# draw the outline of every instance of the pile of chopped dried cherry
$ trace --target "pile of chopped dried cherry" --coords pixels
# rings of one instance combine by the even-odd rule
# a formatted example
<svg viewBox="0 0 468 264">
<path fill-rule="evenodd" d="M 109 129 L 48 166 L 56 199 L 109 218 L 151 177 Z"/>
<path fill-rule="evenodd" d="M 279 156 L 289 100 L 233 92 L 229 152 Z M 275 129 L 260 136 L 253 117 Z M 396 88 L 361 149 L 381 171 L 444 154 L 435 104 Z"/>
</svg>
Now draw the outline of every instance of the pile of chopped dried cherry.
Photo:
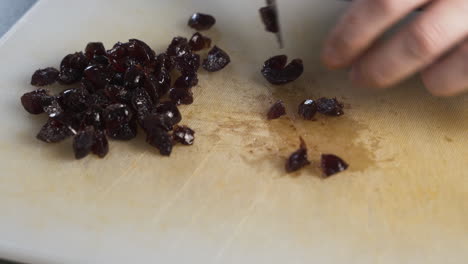
<svg viewBox="0 0 468 264">
<path fill-rule="evenodd" d="M 46 113 L 49 118 L 37 135 L 38 139 L 48 143 L 56 143 L 73 136 L 73 150 L 77 159 L 81 159 L 92 153 L 104 158 L 109 151 L 108 138 L 127 141 L 137 137 L 138 125 L 146 134 L 146 141 L 163 155 L 169 156 L 175 144 L 193 145 L 195 139 L 193 130 L 188 127 L 177 125 L 183 120 L 177 105 L 193 103 L 192 88 L 198 84 L 197 74 L 200 66 L 209 72 L 219 71 L 230 63 L 230 59 L 226 52 L 215 45 L 209 52 L 207 58 L 202 62 L 199 54 L 194 53 L 211 47 L 211 40 L 197 32 L 189 39 L 175 36 L 165 52 L 157 54 L 142 40 L 132 39 L 125 43 L 117 43 L 108 51 L 101 42 L 92 42 L 87 45 L 84 52 L 78 52 L 65 56 L 60 65 L 60 69 L 48 68 L 38 70 L 32 75 L 31 85 L 42 87 L 56 83 L 69 87 L 62 91 L 55 93 L 43 88 L 24 94 L 21 98 L 21 102 L 26 111 L 35 115 Z M 208 30 L 216 21 L 211 15 L 196 13 L 190 17 L 188 25 L 198 30 Z"/>
</svg>

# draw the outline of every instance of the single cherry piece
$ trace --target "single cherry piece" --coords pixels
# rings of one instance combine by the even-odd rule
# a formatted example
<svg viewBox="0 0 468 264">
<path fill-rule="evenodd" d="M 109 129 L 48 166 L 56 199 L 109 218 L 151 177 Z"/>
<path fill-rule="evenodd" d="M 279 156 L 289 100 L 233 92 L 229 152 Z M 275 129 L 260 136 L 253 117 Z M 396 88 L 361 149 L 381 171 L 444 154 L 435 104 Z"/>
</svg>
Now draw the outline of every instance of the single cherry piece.
<svg viewBox="0 0 468 264">
<path fill-rule="evenodd" d="M 298 114 L 303 118 L 306 120 L 312 120 L 317 112 L 317 104 L 314 100 L 310 99 L 307 99 L 301 103 L 298 108 Z"/>
<path fill-rule="evenodd" d="M 210 29 L 216 22 L 216 19 L 212 16 L 207 14 L 199 13 L 194 13 L 190 18 L 188 22 L 188 26 L 199 31 L 206 30 Z"/>
<path fill-rule="evenodd" d="M 231 61 L 229 55 L 224 51 L 215 45 L 209 52 L 208 54 L 208 58 L 204 60 L 203 65 L 203 67 L 206 71 L 211 72 L 215 72 L 220 70 L 226 67 L 230 62 Z"/>
<path fill-rule="evenodd" d="M 195 132 L 190 128 L 186 126 L 176 126 L 174 129 L 173 136 L 174 140 L 184 145 L 193 145 L 195 138 Z"/>
<path fill-rule="evenodd" d="M 299 78 L 302 74 L 304 70 L 303 64 L 302 60 L 298 59 L 293 59 L 290 63 L 286 65 L 287 61 L 287 55 L 279 55 L 271 58 L 266 61 L 261 71 L 264 77 L 272 84 L 277 85 L 281 85 L 289 83 Z"/>
<path fill-rule="evenodd" d="M 344 114 L 343 107 L 344 109 L 344 104 L 340 102 L 335 98 L 319 98 L 317 101 L 317 111 L 322 114 L 330 116 L 340 116 Z"/>
<path fill-rule="evenodd" d="M 321 158 L 321 167 L 324 174 L 324 175 L 328 177 L 341 172 L 347 170 L 349 166 L 344 160 L 337 156 L 332 154 L 323 154 Z"/>
<path fill-rule="evenodd" d="M 301 137 L 300 139 L 300 143 L 301 141 L 300 147 L 296 152 L 292 153 L 290 157 L 288 159 L 285 168 L 287 173 L 288 172 L 289 173 L 300 170 L 302 168 L 311 164 L 309 160 L 308 161 L 307 147 L 303 139 Z"/>
<path fill-rule="evenodd" d="M 52 67 L 47 67 L 49 68 L 41 69 L 37 70 L 33 75 L 31 79 L 31 85 L 36 86 L 45 86 L 53 84 L 58 80 L 59 74 L 60 72 L 56 69 Z"/>
<path fill-rule="evenodd" d="M 50 96 L 48 91 L 44 89 L 39 89 L 32 92 L 26 93 L 21 97 L 21 101 L 22 105 L 26 111 L 30 113 L 35 115 L 43 113 L 46 106 L 49 105 L 53 98 L 54 97 Z"/>
<path fill-rule="evenodd" d="M 279 100 L 271 106 L 270 110 L 268 111 L 267 116 L 268 120 L 278 119 L 279 118 L 284 115 L 286 115 L 286 109 L 284 104 L 283 101 Z"/>
<path fill-rule="evenodd" d="M 78 133 L 74 138 L 73 143 L 73 149 L 75 154 L 75 158 L 77 159 L 81 159 L 85 157 L 90 153 L 91 153 L 92 147 L 94 145 L 95 135 L 95 131 L 93 127 L 86 127 L 85 129 L 79 132 Z"/>
<path fill-rule="evenodd" d="M 211 44 L 211 39 L 202 35 L 201 33 L 197 32 L 190 38 L 189 45 L 191 47 L 193 51 L 199 51 L 205 49 L 210 48 Z"/>
</svg>

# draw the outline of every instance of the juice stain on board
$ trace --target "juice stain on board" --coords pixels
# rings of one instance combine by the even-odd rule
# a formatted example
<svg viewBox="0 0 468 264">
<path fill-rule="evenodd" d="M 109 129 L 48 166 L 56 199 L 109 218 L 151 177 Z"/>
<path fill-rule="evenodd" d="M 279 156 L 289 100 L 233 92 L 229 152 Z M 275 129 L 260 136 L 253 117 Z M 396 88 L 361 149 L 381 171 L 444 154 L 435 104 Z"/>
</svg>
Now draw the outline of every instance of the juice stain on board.
<svg viewBox="0 0 468 264">
<path fill-rule="evenodd" d="M 287 87 L 274 88 L 270 98 L 263 98 L 258 103 L 267 106 L 277 100 L 283 100 L 287 108 L 287 115 L 276 120 L 266 121 L 266 113 L 269 107 L 265 107 L 265 113 L 251 113 L 248 117 L 243 113 L 231 113 L 227 116 L 219 112 L 216 114 L 224 116 L 218 119 L 217 128 L 210 133 L 227 136 L 232 134 L 237 140 L 235 147 L 239 147 L 240 157 L 255 170 L 259 172 L 265 172 L 271 169 L 276 170 L 281 174 L 285 173 L 285 162 L 289 155 L 299 148 L 299 138 L 303 137 L 309 149 L 309 157 L 313 165 L 290 175 L 294 176 L 305 175 L 322 176 L 320 168 L 320 154 L 334 154 L 341 157 L 350 164 L 348 172 L 362 172 L 374 166 L 376 162 L 374 153 L 379 147 L 378 139 L 372 136 L 367 125 L 353 119 L 349 104 L 344 99 L 345 107 L 345 116 L 331 117 L 317 114 L 315 121 L 304 120 L 297 115 L 297 108 L 299 103 L 306 99 L 305 92 L 295 88 L 293 89 L 283 89 Z M 312 96 L 316 98 L 321 96 Z"/>
<path fill-rule="evenodd" d="M 355 172 L 361 172 L 371 167 L 375 164 L 375 156 L 373 152 L 378 145 L 368 146 L 362 142 L 362 135 L 369 130 L 367 126 L 353 119 L 350 113 L 351 105 L 344 100 L 345 107 L 344 109 L 345 115 L 337 117 L 325 116 L 318 113 L 313 121 L 303 120 L 298 114 L 298 106 L 303 100 L 308 99 L 306 95 L 311 93 L 304 90 L 303 86 L 293 86 L 292 89 L 286 89 L 282 87 L 274 87 L 272 91 L 272 96 L 277 100 L 283 100 L 287 108 L 287 117 L 283 120 L 274 120 L 268 123 L 270 130 L 278 140 L 277 142 L 283 142 L 288 146 L 294 146 L 294 148 L 289 148 L 289 152 L 283 152 L 280 153 L 287 156 L 299 147 L 299 137 L 304 138 L 309 150 L 309 159 L 313 162 L 314 174 L 322 175 L 319 169 L 321 154 L 334 154 L 341 157 L 350 164 L 348 171 Z M 314 95 L 309 98 L 314 99 L 321 97 L 321 95 Z M 370 141 L 376 141 L 375 138 Z M 343 101 L 339 97 L 338 100 Z"/>
</svg>

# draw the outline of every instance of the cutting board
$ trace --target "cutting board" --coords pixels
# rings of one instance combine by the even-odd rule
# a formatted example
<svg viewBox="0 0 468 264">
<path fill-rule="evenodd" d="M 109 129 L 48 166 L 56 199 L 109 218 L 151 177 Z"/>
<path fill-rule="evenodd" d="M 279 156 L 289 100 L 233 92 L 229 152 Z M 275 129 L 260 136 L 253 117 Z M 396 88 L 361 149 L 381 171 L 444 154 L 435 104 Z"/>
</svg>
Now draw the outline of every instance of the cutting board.
<svg viewBox="0 0 468 264">
<path fill-rule="evenodd" d="M 0 256 L 35 263 L 387 263 L 466 263 L 468 254 L 468 95 L 447 99 L 431 97 L 416 78 L 388 91 L 373 93 L 352 86 L 346 79 L 346 72 L 329 72 L 321 66 L 318 58 L 323 37 L 347 4 L 333 1 L 297 0 L 279 1 L 286 48 L 279 51 L 274 36 L 263 31 L 257 12 L 263 1 L 164 0 L 83 0 L 79 1 L 41 0 L 2 40 L 0 46 L 0 118 L 1 122 L 0 145 Z M 91 156 L 79 161 L 74 160 L 70 141 L 50 146 L 35 139 L 35 135 L 45 121 L 44 117 L 30 116 L 20 107 L 19 96 L 33 89 L 29 84 L 31 74 L 40 67 L 57 66 L 64 55 L 82 49 L 90 41 L 103 41 L 109 48 L 114 42 L 137 38 L 147 41 L 158 52 L 163 50 L 174 35 L 190 36 L 194 32 L 186 26 L 187 19 L 195 10 L 212 14 L 218 18 L 216 26 L 205 34 L 232 56 L 232 63 L 223 71 L 216 73 L 201 72 L 199 85 L 194 89 L 195 104 L 181 107 L 184 118 L 182 123 L 195 129 L 197 138 L 194 147 L 176 146 L 171 158 L 162 157 L 144 142 L 143 134 L 131 142 L 111 142 L 109 155 L 103 160 Z M 296 82 L 279 88 L 268 84 L 259 73 L 262 64 L 268 57 L 282 53 L 305 60 L 305 74 Z M 316 98 L 321 96 L 336 97 L 346 103 L 345 115 L 338 118 L 318 117 L 316 121 L 303 121 L 295 114 L 297 105 L 306 98 Z M 284 173 L 285 160 L 298 146 L 302 135 L 310 149 L 311 166 L 295 174 Z M 321 177 L 318 162 L 321 153 L 335 153 L 351 164 L 348 171 L 326 179 Z M 276 121 L 265 121 L 265 114 L 271 104 L 280 98 L 287 104 L 288 116 Z"/>
</svg>

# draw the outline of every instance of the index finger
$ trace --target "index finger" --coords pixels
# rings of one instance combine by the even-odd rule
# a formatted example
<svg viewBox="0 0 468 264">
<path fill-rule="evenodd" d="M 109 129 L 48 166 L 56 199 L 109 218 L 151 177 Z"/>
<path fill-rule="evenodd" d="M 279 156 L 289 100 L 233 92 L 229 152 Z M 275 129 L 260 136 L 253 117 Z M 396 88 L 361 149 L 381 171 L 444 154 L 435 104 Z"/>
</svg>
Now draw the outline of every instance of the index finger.
<svg viewBox="0 0 468 264">
<path fill-rule="evenodd" d="M 367 49 L 368 49 L 377 38 L 393 25 L 412 11 L 432 0 L 354 0 L 348 10 L 342 17 L 325 42 L 325 46 L 322 55 L 323 62 L 330 68 L 339 68 L 348 66 Z"/>
</svg>

